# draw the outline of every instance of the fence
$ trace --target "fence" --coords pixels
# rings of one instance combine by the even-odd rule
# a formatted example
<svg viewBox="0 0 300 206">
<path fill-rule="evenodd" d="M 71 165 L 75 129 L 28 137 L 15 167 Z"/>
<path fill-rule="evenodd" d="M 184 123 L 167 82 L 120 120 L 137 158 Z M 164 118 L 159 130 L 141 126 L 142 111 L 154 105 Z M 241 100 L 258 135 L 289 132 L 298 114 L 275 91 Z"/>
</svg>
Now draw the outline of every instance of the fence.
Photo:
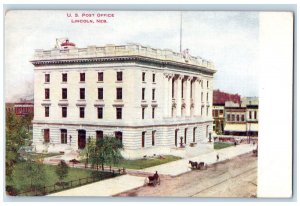
<svg viewBox="0 0 300 206">
<path fill-rule="evenodd" d="M 76 187 L 84 185 L 98 181 L 105 179 L 114 177 L 123 173 L 126 170 L 120 169 L 118 170 L 111 170 L 111 172 L 101 172 L 99 176 L 95 176 L 82 178 L 66 182 L 58 183 L 52 185 L 41 187 L 38 189 L 31 190 L 15 194 L 18 196 L 43 196 L 52 193 L 61 191 L 66 189 L 70 189 Z"/>
</svg>

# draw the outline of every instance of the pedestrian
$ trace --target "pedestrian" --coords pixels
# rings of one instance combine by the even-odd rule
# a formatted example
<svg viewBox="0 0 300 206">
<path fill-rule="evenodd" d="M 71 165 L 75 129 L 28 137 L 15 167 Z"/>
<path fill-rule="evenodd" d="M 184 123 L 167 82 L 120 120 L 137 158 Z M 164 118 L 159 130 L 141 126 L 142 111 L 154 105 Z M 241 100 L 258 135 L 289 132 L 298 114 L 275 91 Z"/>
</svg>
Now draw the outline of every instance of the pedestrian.
<svg viewBox="0 0 300 206">
<path fill-rule="evenodd" d="M 219 154 L 216 155 L 217 161 L 219 160 Z"/>
<path fill-rule="evenodd" d="M 237 144 L 236 140 L 234 143 L 234 146 L 238 145 Z"/>
</svg>

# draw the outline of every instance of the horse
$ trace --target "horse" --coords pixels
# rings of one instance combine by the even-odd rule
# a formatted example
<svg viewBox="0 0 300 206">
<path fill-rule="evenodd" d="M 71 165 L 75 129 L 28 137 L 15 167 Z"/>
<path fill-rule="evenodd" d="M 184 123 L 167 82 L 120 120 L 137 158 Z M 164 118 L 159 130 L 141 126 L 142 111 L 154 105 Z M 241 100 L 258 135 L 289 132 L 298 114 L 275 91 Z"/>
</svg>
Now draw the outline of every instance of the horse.
<svg viewBox="0 0 300 206">
<path fill-rule="evenodd" d="M 191 166 L 194 170 L 195 167 L 197 170 L 198 164 L 197 162 L 189 161 L 189 164 L 191 164 Z"/>
</svg>

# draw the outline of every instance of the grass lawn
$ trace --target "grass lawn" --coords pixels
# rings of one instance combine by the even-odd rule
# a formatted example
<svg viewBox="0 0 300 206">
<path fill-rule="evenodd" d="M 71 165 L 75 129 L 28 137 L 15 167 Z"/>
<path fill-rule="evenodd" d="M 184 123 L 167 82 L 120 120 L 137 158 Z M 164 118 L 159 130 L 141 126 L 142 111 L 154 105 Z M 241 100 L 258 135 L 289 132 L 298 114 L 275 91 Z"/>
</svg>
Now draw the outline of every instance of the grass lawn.
<svg viewBox="0 0 300 206">
<path fill-rule="evenodd" d="M 219 142 L 214 142 L 214 149 L 219 150 L 217 149 L 221 149 L 235 145 L 231 143 Z"/>
<path fill-rule="evenodd" d="M 152 158 L 132 160 L 127 160 L 125 159 L 121 160 L 119 164 L 113 166 L 116 166 L 114 167 L 133 169 L 142 169 L 158 165 L 181 159 L 182 158 L 170 155 L 165 155 L 163 159 L 161 159 L 158 157 Z"/>
<path fill-rule="evenodd" d="M 32 153 L 33 156 L 37 156 L 43 158 L 44 158 L 55 156 L 62 155 L 64 154 L 56 153 Z"/>
<path fill-rule="evenodd" d="M 79 181 L 74 181 L 83 178 L 92 177 L 92 170 L 83 169 L 77 168 L 73 168 L 69 167 L 69 170 L 68 175 L 64 180 L 65 182 L 72 181 L 74 180 L 73 187 L 78 185 L 80 183 L 75 183 Z M 44 165 L 46 173 L 45 175 L 46 177 L 44 183 L 45 186 L 49 186 L 53 185 L 59 181 L 58 177 L 55 172 L 55 170 L 56 166 L 48 165 Z M 24 191 L 23 191 L 16 181 L 11 181 L 7 179 L 6 185 L 9 185 L 14 187 L 15 188 L 19 188 L 18 191 L 18 193 L 26 192 Z M 108 174 L 99 171 L 99 173 L 103 179 L 107 178 Z M 22 165 L 20 165 L 24 163 L 16 163 L 18 164 L 17 169 L 22 168 Z M 85 183 L 84 182 L 83 180 L 81 184 Z"/>
</svg>

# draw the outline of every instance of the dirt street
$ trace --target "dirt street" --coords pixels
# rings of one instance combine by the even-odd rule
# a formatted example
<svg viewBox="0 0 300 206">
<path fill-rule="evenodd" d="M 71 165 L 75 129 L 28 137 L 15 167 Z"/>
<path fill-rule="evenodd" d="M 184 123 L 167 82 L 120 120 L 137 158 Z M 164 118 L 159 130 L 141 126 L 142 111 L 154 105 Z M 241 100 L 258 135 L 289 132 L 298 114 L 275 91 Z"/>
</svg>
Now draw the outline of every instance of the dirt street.
<svg viewBox="0 0 300 206">
<path fill-rule="evenodd" d="M 120 194 L 117 196 L 148 196 L 181 197 L 256 197 L 257 179 L 257 157 L 254 157 L 251 153 L 239 156 L 231 160 L 220 162 L 211 166 L 206 170 L 195 170 L 176 177 L 165 176 L 161 176 L 161 184 L 155 187 L 151 186 L 146 186 L 135 189 Z"/>
</svg>

